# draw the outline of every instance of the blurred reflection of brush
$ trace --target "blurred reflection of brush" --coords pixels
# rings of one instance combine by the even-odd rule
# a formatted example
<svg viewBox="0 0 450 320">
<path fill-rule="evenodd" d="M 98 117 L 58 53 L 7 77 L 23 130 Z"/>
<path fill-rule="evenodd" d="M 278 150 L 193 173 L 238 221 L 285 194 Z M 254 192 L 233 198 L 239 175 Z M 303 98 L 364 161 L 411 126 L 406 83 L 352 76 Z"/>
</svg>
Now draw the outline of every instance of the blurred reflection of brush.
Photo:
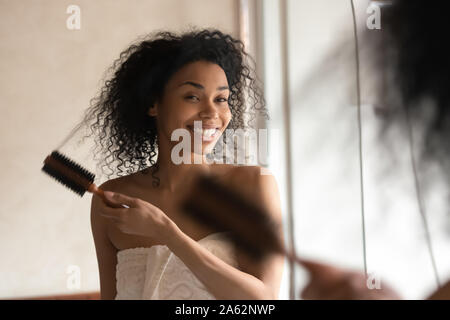
<svg viewBox="0 0 450 320">
<path fill-rule="evenodd" d="M 97 187 L 94 183 L 95 175 L 58 151 L 54 151 L 49 155 L 48 155 L 44 161 L 44 166 L 42 167 L 42 171 L 49 175 L 68 188 L 80 196 L 83 196 L 86 191 L 95 194 L 104 200 L 103 201 L 112 207 L 128 207 L 125 205 L 118 206 L 112 203 L 105 198 L 103 190 Z"/>
<path fill-rule="evenodd" d="M 244 197 L 234 190 L 217 181 L 217 179 L 208 175 L 199 175 L 193 185 L 193 187 L 181 203 L 181 210 L 203 224 L 221 230 L 225 229 L 230 231 L 232 240 L 236 246 L 244 250 L 248 255 L 256 260 L 260 260 L 267 255 L 275 253 L 285 255 L 288 259 L 292 259 L 298 263 L 302 263 L 302 259 L 291 254 L 284 246 L 281 238 L 278 233 L 279 227 L 270 217 L 266 210 L 253 201 Z"/>
</svg>

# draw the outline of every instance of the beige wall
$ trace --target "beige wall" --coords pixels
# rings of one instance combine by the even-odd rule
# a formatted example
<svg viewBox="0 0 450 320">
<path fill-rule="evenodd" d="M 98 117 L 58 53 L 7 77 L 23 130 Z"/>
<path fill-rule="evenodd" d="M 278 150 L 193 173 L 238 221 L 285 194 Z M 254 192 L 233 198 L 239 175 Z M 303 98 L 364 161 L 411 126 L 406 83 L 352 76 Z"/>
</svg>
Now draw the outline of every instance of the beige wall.
<svg viewBox="0 0 450 320">
<path fill-rule="evenodd" d="M 139 36 L 156 29 L 166 29 L 177 31 L 190 25 L 202 27 L 216 27 L 233 35 L 238 35 L 238 0 L 232 0 L 77 0 L 70 1 L 56 0 L 22 1 L 0 0 L 0 92 L 1 114 L 0 118 L 2 166 L 3 170 L 0 182 L 0 297 L 17 297 L 90 291 L 99 289 L 97 264 L 89 221 L 90 193 L 80 198 L 41 172 L 42 162 L 46 155 L 56 147 L 79 119 L 83 111 L 99 88 L 101 78 L 105 70 L 125 47 Z M 66 23 L 68 16 L 65 9 L 73 3 L 81 8 L 81 30 L 67 30 Z M 71 265 L 79 266 L 81 273 L 81 288 L 75 290 L 67 288 L 67 268 Z"/>
</svg>

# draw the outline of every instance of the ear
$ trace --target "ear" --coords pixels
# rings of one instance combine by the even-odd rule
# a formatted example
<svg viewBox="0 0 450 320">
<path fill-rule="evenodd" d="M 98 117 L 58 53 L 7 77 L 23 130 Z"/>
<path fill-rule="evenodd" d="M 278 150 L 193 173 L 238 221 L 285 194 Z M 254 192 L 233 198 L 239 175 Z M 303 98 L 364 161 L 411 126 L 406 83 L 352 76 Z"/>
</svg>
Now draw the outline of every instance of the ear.
<svg viewBox="0 0 450 320">
<path fill-rule="evenodd" d="M 157 116 L 157 105 L 156 103 L 150 107 L 147 113 L 149 116 L 154 117 L 152 116 Z"/>
</svg>

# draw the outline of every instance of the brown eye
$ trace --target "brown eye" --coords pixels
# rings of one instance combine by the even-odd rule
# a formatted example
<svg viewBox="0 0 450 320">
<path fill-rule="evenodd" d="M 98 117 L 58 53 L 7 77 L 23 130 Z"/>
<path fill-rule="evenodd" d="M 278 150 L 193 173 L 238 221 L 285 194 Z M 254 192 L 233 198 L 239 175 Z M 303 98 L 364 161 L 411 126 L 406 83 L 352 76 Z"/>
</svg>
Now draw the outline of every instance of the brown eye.
<svg viewBox="0 0 450 320">
<path fill-rule="evenodd" d="M 198 97 L 194 96 L 187 96 L 186 99 L 193 100 L 193 99 L 197 99 L 198 101 Z"/>
<path fill-rule="evenodd" d="M 219 98 L 219 100 L 218 98 L 219 102 L 224 103 L 224 102 L 228 102 L 228 99 L 226 98 Z"/>
</svg>

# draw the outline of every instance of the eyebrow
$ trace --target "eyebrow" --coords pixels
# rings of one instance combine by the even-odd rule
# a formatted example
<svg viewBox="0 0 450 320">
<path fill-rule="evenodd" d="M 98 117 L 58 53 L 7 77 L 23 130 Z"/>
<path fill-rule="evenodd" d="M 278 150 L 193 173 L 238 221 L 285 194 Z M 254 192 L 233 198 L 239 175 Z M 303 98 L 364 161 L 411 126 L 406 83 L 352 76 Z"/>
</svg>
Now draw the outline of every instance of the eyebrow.
<svg viewBox="0 0 450 320">
<path fill-rule="evenodd" d="M 191 85 L 199 89 L 202 89 L 203 91 L 204 87 L 202 85 L 191 81 L 186 81 L 179 85 L 179 87 L 180 87 L 184 85 Z M 229 87 L 227 86 L 221 86 L 217 88 L 218 91 L 225 90 L 229 90 Z"/>
</svg>

